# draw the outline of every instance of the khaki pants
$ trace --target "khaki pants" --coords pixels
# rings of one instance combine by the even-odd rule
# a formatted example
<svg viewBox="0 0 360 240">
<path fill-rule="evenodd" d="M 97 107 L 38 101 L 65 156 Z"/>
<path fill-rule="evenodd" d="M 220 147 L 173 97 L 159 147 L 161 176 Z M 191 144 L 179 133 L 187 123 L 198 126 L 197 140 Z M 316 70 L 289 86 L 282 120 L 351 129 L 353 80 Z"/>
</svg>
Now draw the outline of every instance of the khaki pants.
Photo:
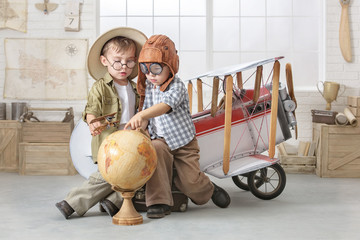
<svg viewBox="0 0 360 240">
<path fill-rule="evenodd" d="M 171 151 L 166 142 L 162 139 L 151 140 L 156 150 L 158 160 L 157 167 L 152 177 L 146 184 L 146 205 L 149 206 L 156 204 L 165 204 L 173 206 L 173 201 L 171 189 L 173 178 L 173 166 L 176 168 L 177 174 L 174 178 L 174 183 L 177 188 L 187 196 L 196 204 L 201 205 L 207 203 L 210 199 L 213 193 L 214 187 L 209 178 L 204 173 L 200 171 L 199 164 L 199 147 L 196 137 L 190 143 L 178 149 Z"/>
<path fill-rule="evenodd" d="M 99 171 L 97 171 L 90 175 L 89 179 L 87 180 L 79 187 L 72 189 L 65 199 L 68 203 L 75 211 L 78 215 L 82 216 L 92 207 L 105 198 L 109 200 L 113 203 L 118 207 L 120 207 L 122 201 L 121 194 L 112 190 L 111 185 L 104 180 Z"/>
</svg>

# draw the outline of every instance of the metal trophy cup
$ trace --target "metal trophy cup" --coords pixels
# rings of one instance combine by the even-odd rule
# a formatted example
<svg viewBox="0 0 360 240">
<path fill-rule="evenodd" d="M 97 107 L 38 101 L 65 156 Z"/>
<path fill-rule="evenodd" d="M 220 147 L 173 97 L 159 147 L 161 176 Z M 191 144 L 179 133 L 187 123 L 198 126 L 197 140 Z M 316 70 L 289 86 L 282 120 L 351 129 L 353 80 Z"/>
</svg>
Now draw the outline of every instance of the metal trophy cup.
<svg viewBox="0 0 360 240">
<path fill-rule="evenodd" d="M 331 110 L 331 103 L 335 100 L 337 99 L 338 93 L 340 88 L 340 84 L 335 82 L 326 81 L 324 82 L 320 81 L 317 85 L 317 88 L 320 93 L 326 101 L 327 102 L 326 106 L 326 110 Z M 319 85 L 321 83 L 323 87 L 322 86 L 323 91 L 320 90 Z M 344 89 L 342 92 L 342 94 L 345 90 L 345 86 Z"/>
</svg>

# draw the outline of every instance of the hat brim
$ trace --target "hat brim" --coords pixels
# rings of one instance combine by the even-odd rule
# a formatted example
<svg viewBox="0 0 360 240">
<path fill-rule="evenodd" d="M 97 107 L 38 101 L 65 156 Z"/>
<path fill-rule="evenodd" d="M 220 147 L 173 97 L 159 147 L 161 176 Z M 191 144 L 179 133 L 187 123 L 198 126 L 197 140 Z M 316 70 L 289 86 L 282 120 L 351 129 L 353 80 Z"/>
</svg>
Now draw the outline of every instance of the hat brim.
<svg viewBox="0 0 360 240">
<path fill-rule="evenodd" d="M 96 80 L 103 78 L 108 69 L 100 63 L 100 57 L 101 51 L 105 43 L 109 40 L 117 36 L 125 37 L 133 40 L 136 44 L 136 57 L 138 57 L 141 50 L 143 46 L 147 39 L 146 35 L 140 31 L 132 28 L 126 27 L 118 27 L 120 28 L 115 28 L 108 31 L 99 36 L 90 49 L 87 59 L 87 66 L 89 74 Z M 133 68 L 131 75 L 127 78 L 132 79 L 136 77 L 138 73 L 138 68 Z"/>
</svg>

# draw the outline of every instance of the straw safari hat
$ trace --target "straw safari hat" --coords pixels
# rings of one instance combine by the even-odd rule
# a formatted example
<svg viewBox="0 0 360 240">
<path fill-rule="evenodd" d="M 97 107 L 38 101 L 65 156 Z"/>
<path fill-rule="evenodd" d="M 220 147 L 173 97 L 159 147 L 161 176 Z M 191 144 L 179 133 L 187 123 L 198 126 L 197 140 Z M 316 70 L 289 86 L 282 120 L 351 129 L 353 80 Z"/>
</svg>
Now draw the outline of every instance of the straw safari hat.
<svg viewBox="0 0 360 240">
<path fill-rule="evenodd" d="M 120 28 L 115 28 L 108 31 L 99 36 L 90 49 L 87 60 L 87 66 L 89 74 L 96 80 L 97 80 L 103 77 L 107 71 L 107 69 L 100 61 L 100 57 L 101 51 L 105 43 L 109 40 L 117 36 L 121 36 L 126 37 L 133 40 L 136 44 L 136 57 L 138 57 L 143 45 L 147 39 L 146 35 L 140 31 L 132 28 L 126 27 L 118 27 Z M 138 68 L 134 67 L 131 75 L 127 78 L 132 79 L 136 77 L 138 73 Z"/>
</svg>

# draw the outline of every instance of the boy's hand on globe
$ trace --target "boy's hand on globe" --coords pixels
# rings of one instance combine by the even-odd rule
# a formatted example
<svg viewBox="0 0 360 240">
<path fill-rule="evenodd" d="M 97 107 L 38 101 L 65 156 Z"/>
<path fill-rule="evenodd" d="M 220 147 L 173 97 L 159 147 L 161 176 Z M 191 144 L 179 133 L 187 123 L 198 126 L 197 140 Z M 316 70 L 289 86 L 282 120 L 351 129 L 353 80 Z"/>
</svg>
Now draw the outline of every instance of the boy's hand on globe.
<svg viewBox="0 0 360 240">
<path fill-rule="evenodd" d="M 141 128 L 145 120 L 143 118 L 140 113 L 138 113 L 134 115 L 125 126 L 124 129 L 124 130 L 128 128 L 129 127 L 131 127 L 132 130 L 134 130 L 138 128 Z"/>
</svg>

